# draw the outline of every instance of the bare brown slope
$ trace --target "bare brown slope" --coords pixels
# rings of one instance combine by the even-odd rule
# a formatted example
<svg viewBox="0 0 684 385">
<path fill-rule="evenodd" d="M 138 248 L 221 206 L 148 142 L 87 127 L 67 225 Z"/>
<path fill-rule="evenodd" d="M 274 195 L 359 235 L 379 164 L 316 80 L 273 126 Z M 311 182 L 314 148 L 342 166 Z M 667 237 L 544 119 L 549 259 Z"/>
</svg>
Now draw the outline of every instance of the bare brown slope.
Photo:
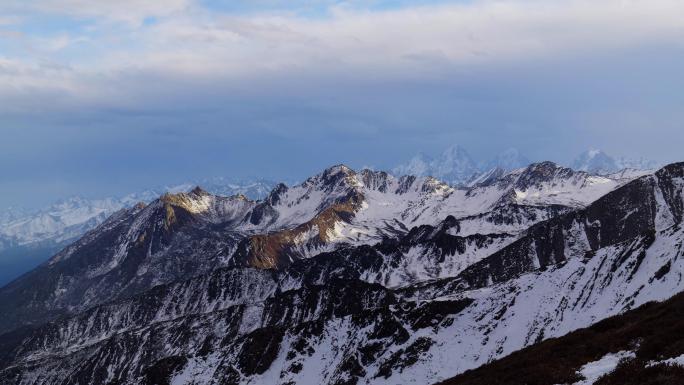
<svg viewBox="0 0 684 385">
<path fill-rule="evenodd" d="M 315 230 L 315 236 L 305 242 L 304 247 L 316 248 L 329 242 L 329 235 L 337 222 L 350 222 L 353 217 L 360 207 L 363 200 L 363 194 L 354 192 L 342 202 L 335 203 L 318 214 L 309 221 L 293 228 L 266 234 L 258 234 L 247 238 L 241 242 L 233 258 L 235 264 L 260 268 L 267 268 L 271 269 L 287 267 L 292 261 L 302 258 L 298 249 L 299 244 L 298 237 Z"/>
</svg>

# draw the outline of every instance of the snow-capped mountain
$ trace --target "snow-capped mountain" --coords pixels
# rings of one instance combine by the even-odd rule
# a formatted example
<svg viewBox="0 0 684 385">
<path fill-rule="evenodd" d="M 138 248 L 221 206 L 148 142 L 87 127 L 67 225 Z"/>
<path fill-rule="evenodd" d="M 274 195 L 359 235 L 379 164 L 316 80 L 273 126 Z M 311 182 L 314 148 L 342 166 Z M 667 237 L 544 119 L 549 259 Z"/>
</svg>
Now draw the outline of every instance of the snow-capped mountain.
<svg viewBox="0 0 684 385">
<path fill-rule="evenodd" d="M 404 164 L 396 167 L 391 172 L 396 175 L 432 176 L 453 186 L 474 186 L 488 179 L 499 177 L 507 172 L 528 166 L 531 162 L 518 150 L 514 148 L 506 149 L 491 159 L 477 162 L 470 156 L 464 148 L 457 145 L 448 148 L 439 156 L 434 158 L 421 152 Z M 640 171 L 654 171 L 663 165 L 657 162 L 643 158 L 613 157 L 600 150 L 591 149 L 582 153 L 571 164 L 572 169 L 598 175 L 616 174 L 627 170 L 631 172 Z"/>
<path fill-rule="evenodd" d="M 424 153 L 420 152 L 412 158 L 405 164 L 400 165 L 394 168 L 393 171 L 394 174 L 400 176 L 404 175 L 423 176 L 431 176 L 434 172 L 432 165 L 436 161 L 431 157 Z"/>
<path fill-rule="evenodd" d="M 600 150 L 588 150 L 579 155 L 573 163 L 572 167 L 573 169 L 583 171 L 600 174 L 609 174 L 614 173 L 620 170 L 616 160 Z"/>
<path fill-rule="evenodd" d="M 433 158 L 423 153 L 419 153 L 406 163 L 396 167 L 391 171 L 395 175 L 431 176 L 454 186 L 472 186 L 495 173 L 499 176 L 510 171 L 528 166 L 531 162 L 515 148 L 506 149 L 493 158 L 486 161 L 476 162 L 463 147 L 456 145 L 448 148 L 437 158 Z"/>
<path fill-rule="evenodd" d="M 502 169 L 506 171 L 509 171 L 525 167 L 532 163 L 529 159 L 522 154 L 517 148 L 509 148 L 500 153 L 492 159 L 484 163 L 482 170 Z"/>
<path fill-rule="evenodd" d="M 448 148 L 438 157 L 434 159 L 427 155 L 420 153 L 403 165 L 397 167 L 392 171 L 396 175 L 431 176 L 452 185 L 462 185 L 477 176 L 481 171 L 466 150 L 458 145 L 455 145 Z"/>
<path fill-rule="evenodd" d="M 101 223 L 113 213 L 124 208 L 131 207 L 140 202 L 149 202 L 166 192 L 177 193 L 191 190 L 196 185 L 189 183 L 147 190 L 117 198 L 91 199 L 76 197 L 61 200 L 45 208 L 31 211 L 27 210 L 6 210 L 0 217 L 0 238 L 6 245 L 23 245 L 49 241 L 59 244 L 77 237 Z M 205 189 L 213 193 L 227 196 L 240 194 L 257 199 L 262 198 L 267 195 L 275 183 L 263 180 L 248 182 L 236 182 L 221 178 L 215 178 L 201 182 Z"/>
<path fill-rule="evenodd" d="M 116 198 L 92 199 L 77 197 L 62 200 L 42 209 L 30 210 L 13 208 L 0 212 L 0 286 L 46 260 L 57 251 L 100 224 L 109 216 L 122 209 L 131 207 L 140 202 L 150 202 L 166 192 L 178 193 L 191 190 L 195 185 L 188 183 L 176 185 L 160 187 Z M 243 181 L 235 181 L 222 178 L 215 178 L 200 181 L 207 190 L 220 195 L 232 195 L 241 194 L 256 199 L 265 197 L 275 184 L 265 180 Z"/>
<path fill-rule="evenodd" d="M 6 223 L 29 215 L 30 211 L 23 208 L 17 207 L 8 207 L 5 209 L 0 211 L 0 223 Z"/>
<path fill-rule="evenodd" d="M 86 231 L 96 226 L 114 212 L 125 207 L 125 203 L 117 199 L 90 200 L 78 197 L 75 197 L 59 201 L 47 208 L 22 216 L 16 216 L 1 223 L 0 235 L 11 244 L 22 245 L 30 243 L 51 240 L 58 243 L 80 236 Z"/>
<path fill-rule="evenodd" d="M 622 170 L 628 169 L 637 170 L 654 170 L 662 166 L 654 161 L 643 158 L 633 159 L 625 157 L 614 158 L 600 150 L 592 149 L 584 152 L 576 158 L 572 165 L 572 169 L 603 175 L 616 173 Z"/>
<path fill-rule="evenodd" d="M 653 300 L 663 300 L 683 290 L 681 247 L 684 237 L 684 164 L 673 164 L 653 173 L 598 176 L 544 162 L 489 177 L 472 187 L 454 187 L 430 177 L 395 176 L 382 172 L 334 166 L 296 186 L 277 185 L 262 201 L 239 196 L 221 197 L 196 188 L 188 192 L 165 194 L 147 204 L 123 209 L 33 271 L 0 291 L 0 367 L 1 384 L 157 384 L 161 383 L 200 384 L 364 384 L 435 383 L 552 337 L 556 337 Z"/>
<path fill-rule="evenodd" d="M 637 158 L 621 157 L 617 157 L 616 162 L 618 166 L 621 170 L 623 169 L 646 170 L 654 170 L 664 166 L 660 163 L 643 157 Z"/>
</svg>

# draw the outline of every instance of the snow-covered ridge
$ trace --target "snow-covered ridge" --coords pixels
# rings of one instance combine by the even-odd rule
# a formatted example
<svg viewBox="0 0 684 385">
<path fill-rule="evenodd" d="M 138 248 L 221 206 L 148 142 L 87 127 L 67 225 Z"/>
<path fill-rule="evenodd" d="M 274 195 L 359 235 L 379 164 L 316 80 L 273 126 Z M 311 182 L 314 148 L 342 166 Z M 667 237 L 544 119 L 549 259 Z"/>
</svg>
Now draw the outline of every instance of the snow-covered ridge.
<svg viewBox="0 0 684 385">
<path fill-rule="evenodd" d="M 250 219 L 235 227 L 236 231 L 257 234 L 270 233 L 254 237 L 250 245 L 242 244 L 240 262 L 272 267 L 283 263 L 278 256 L 287 254 L 287 261 L 311 256 L 346 245 L 372 244 L 386 238 L 404 234 L 412 227 L 424 225 L 436 226 L 449 215 L 459 222 L 459 226 L 452 230 L 453 235 L 492 234 L 518 234 L 532 224 L 549 218 L 565 209 L 581 208 L 629 181 L 631 177 L 617 178 L 596 176 L 562 167 L 550 162 L 543 162 L 509 172 L 472 187 L 453 187 L 432 177 L 394 176 L 385 172 L 366 170 L 357 172 L 343 165 L 334 166 L 296 186 L 279 185 L 263 202 L 258 202 L 245 217 Z"/>
<path fill-rule="evenodd" d="M 176 193 L 190 190 L 195 185 L 183 184 L 128 195 L 120 198 L 86 199 L 77 197 L 59 202 L 49 207 L 35 211 L 11 210 L 0 213 L 0 248 L 43 242 L 61 244 L 74 239 L 96 226 L 112 213 L 141 201 L 149 203 L 164 192 Z M 467 175 L 471 186 L 479 186 L 493 183 L 505 175 L 504 168 L 494 169 L 484 173 L 472 171 L 478 168 L 461 147 L 454 147 L 445 152 L 443 161 L 450 161 L 451 165 L 430 166 L 441 172 L 432 173 L 420 168 L 405 168 L 399 171 L 403 174 L 424 175 L 439 174 L 444 176 L 446 182 L 454 184 L 449 175 Z M 285 199 L 290 196 L 304 200 L 307 204 L 288 202 L 279 205 L 278 219 L 274 221 L 272 228 L 291 226 L 312 218 L 311 214 L 327 203 L 321 199 L 335 199 L 330 191 L 325 191 L 325 198 L 319 194 L 314 185 L 320 181 L 309 180 L 301 185 L 286 189 Z M 215 178 L 201 182 L 202 187 L 213 194 L 223 196 L 242 194 L 254 199 L 265 198 L 271 191 L 273 184 L 265 181 L 236 183 L 222 178 Z M 590 196 L 577 198 L 565 186 L 545 191 L 517 191 L 520 204 L 537 204 L 549 200 L 559 204 L 577 205 L 596 197 L 599 191 L 608 191 L 609 185 L 605 189 L 595 188 L 596 194 L 582 188 Z M 425 177 L 407 178 L 391 178 L 389 189 L 397 190 L 398 182 L 405 191 L 418 185 L 427 189 L 434 189 Z M 508 150 L 495 162 L 499 167 L 510 167 L 520 164 L 517 158 L 524 159 L 516 150 Z M 644 173 L 636 170 L 606 176 L 612 180 L 627 180 Z M 434 194 L 446 196 L 451 191 L 466 191 L 462 189 L 450 189 L 446 183 L 431 179 L 441 190 Z M 475 212 L 469 206 L 475 200 L 471 199 L 468 204 L 458 205 L 464 215 L 471 215 Z M 351 177 L 351 181 L 359 186 L 364 184 L 363 178 Z M 394 205 L 397 200 L 386 199 L 379 204 L 387 206 Z M 404 205 L 402 212 L 409 216 L 408 205 Z M 403 194 L 402 199 L 409 198 L 411 194 Z M 382 176 L 380 183 L 387 183 Z M 423 220 L 415 223 L 429 223 Z M 547 199 L 555 194 L 555 198 Z"/>
<path fill-rule="evenodd" d="M 491 177 L 492 174 L 503 173 L 526 167 L 532 163 L 518 149 L 510 148 L 505 150 L 490 159 L 477 161 L 461 146 L 455 145 L 449 147 L 440 154 L 433 156 L 423 153 L 419 153 L 404 163 L 393 168 L 392 172 L 396 175 L 432 176 L 455 186 L 474 186 Z M 623 172 L 652 172 L 664 165 L 645 158 L 613 157 L 600 150 L 592 149 L 582 153 L 570 164 L 571 168 L 577 171 L 583 171 L 596 175 L 605 175 Z"/>
<path fill-rule="evenodd" d="M 438 158 L 434 159 L 426 154 L 420 153 L 412 158 L 405 164 L 397 166 L 393 170 L 393 174 L 398 175 L 433 176 L 453 185 L 461 185 L 477 176 L 481 171 L 478 166 L 465 149 L 459 146 L 451 146 L 444 151 Z"/>
<path fill-rule="evenodd" d="M 483 178 L 483 174 L 489 174 L 494 170 L 499 169 L 505 172 L 528 166 L 531 162 L 515 148 L 509 148 L 487 161 L 476 162 L 463 147 L 455 145 L 449 147 L 438 156 L 434 158 L 423 153 L 418 154 L 405 163 L 396 167 L 392 170 L 395 175 L 433 176 L 450 184 L 459 186 L 475 184 L 474 180 Z"/>
<path fill-rule="evenodd" d="M 132 207 L 139 202 L 150 202 L 164 193 L 177 193 L 190 191 L 195 185 L 186 183 L 178 185 L 153 189 L 116 198 L 90 199 L 75 197 L 59 201 L 48 207 L 35 210 L 8 210 L 0 214 L 0 252 L 3 247 L 29 245 L 34 243 L 45 242 L 60 244 L 77 238 L 89 230 L 94 228 L 114 213 L 124 208 Z M 229 195 L 243 194 L 255 199 L 263 198 L 271 189 L 274 183 L 266 181 L 243 182 L 239 183 L 221 178 L 216 178 L 203 181 L 203 188 L 215 194 L 228 196 Z"/>
<path fill-rule="evenodd" d="M 377 242 L 386 237 L 406 233 L 412 227 L 424 225 L 436 226 L 449 215 L 462 223 L 453 231 L 453 235 L 488 234 L 516 234 L 534 223 L 548 218 L 559 211 L 554 207 L 581 208 L 629 181 L 631 176 L 621 178 L 601 177 L 561 167 L 549 162 L 543 162 L 509 172 L 478 186 L 457 188 L 431 177 L 404 176 L 399 178 L 385 172 L 366 170 L 357 172 L 344 165 L 333 166 L 295 186 L 278 185 L 262 201 L 253 201 L 242 196 L 222 197 L 211 194 L 198 188 L 188 193 L 165 194 L 160 201 L 180 207 L 213 223 L 222 224 L 232 231 L 259 236 L 249 248 L 269 249 L 269 265 L 275 261 L 280 250 L 291 249 L 289 259 L 307 257 L 345 245 L 357 245 Z"/>
<path fill-rule="evenodd" d="M 642 157 L 635 159 L 624 157 L 620 157 L 614 158 L 601 150 L 595 149 L 590 149 L 579 155 L 574 161 L 572 165 L 573 169 L 602 175 L 613 174 L 626 170 L 635 170 L 639 171 L 648 170 L 655 170 L 662 166 L 662 164 Z"/>
</svg>

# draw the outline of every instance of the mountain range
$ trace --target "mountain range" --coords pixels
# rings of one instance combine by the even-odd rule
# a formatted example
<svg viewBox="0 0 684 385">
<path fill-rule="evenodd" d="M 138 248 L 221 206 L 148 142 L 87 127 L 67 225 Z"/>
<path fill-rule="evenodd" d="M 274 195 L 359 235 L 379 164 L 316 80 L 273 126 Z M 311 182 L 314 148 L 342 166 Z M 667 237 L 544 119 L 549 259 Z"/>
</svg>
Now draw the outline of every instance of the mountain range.
<svg viewBox="0 0 684 385">
<path fill-rule="evenodd" d="M 405 163 L 395 167 L 392 172 L 396 175 L 432 176 L 453 185 L 472 186 L 484 178 L 494 175 L 500 175 L 505 172 L 525 167 L 532 162 L 518 150 L 514 148 L 506 149 L 491 159 L 484 161 L 475 161 L 470 155 L 465 148 L 458 145 L 448 147 L 439 156 L 433 157 L 420 152 Z M 575 170 L 588 172 L 593 174 L 606 175 L 615 173 L 625 170 L 654 170 L 662 166 L 658 163 L 644 158 L 633 159 L 624 157 L 615 158 L 600 150 L 587 150 L 576 157 L 570 166 Z"/>
<path fill-rule="evenodd" d="M 577 170 L 600 174 L 609 174 L 618 172 L 625 169 L 650 170 L 654 170 L 662 166 L 654 161 L 643 158 L 644 157 L 635 159 L 623 157 L 614 158 L 600 150 L 588 150 L 579 155 L 572 164 L 572 167 Z"/>
<path fill-rule="evenodd" d="M 111 215 L 122 209 L 131 207 L 139 202 L 150 202 L 165 192 L 177 192 L 188 191 L 194 187 L 191 182 L 177 185 L 154 188 L 116 198 L 88 199 L 81 197 L 73 197 L 58 201 L 48 207 L 31 210 L 15 208 L 0 212 L 0 285 L 4 284 L 42 262 L 50 256 L 98 225 Z M 199 182 L 209 191 L 216 194 L 227 195 L 242 194 L 256 199 L 265 197 L 276 183 L 264 180 L 239 181 L 216 177 Z"/>
<path fill-rule="evenodd" d="M 639 373 L 650 370 L 648 362 L 679 362 L 684 345 L 673 343 L 656 354 L 648 353 L 647 345 L 661 339 L 635 326 L 631 335 L 618 338 L 614 326 L 621 314 L 646 326 L 643 305 L 670 298 L 683 290 L 684 163 L 671 164 L 655 171 L 624 172 L 601 175 L 541 162 L 479 178 L 468 186 L 455 186 L 429 176 L 396 175 L 335 165 L 293 187 L 278 183 L 262 200 L 241 195 L 221 196 L 198 187 L 123 208 L 30 272 L 0 290 L 0 384 L 348 384 L 469 383 L 512 384 L 595 383 L 591 368 L 613 362 L 606 375 L 628 363 Z M 509 362 L 531 362 L 557 338 L 566 338 L 562 357 L 547 357 L 558 371 L 538 370 L 538 377 L 510 369 Z M 615 344 L 594 344 L 587 354 L 574 333 L 596 330 L 597 341 L 614 340 Z M 463 168 L 444 168 L 444 172 L 458 174 Z M 659 309 L 677 306 L 676 298 Z M 451 151 L 449 156 L 462 157 L 461 151 Z"/>
<path fill-rule="evenodd" d="M 136 202 L 150 202 L 163 193 L 188 191 L 198 184 L 213 194 L 228 196 L 240 193 L 253 199 L 265 198 L 276 183 L 260 179 L 239 181 L 218 177 L 189 183 L 154 188 L 115 198 L 87 199 L 82 197 L 73 197 L 56 202 L 48 207 L 32 210 L 12 208 L 0 211 L 0 285 L 42 262 L 60 249 L 101 223 L 109 216 L 120 209 L 133 206 Z M 500 176 L 507 172 L 527 166 L 531 162 L 515 148 L 507 149 L 488 161 L 475 162 L 461 146 L 452 146 L 435 159 L 421 153 L 404 165 L 396 167 L 392 172 L 396 175 L 433 176 L 454 186 L 472 186 Z M 604 175 L 615 173 L 625 169 L 638 170 L 654 170 L 658 165 L 654 162 L 645 160 L 629 161 L 623 158 L 613 158 L 598 150 L 590 150 L 580 155 L 572 165 L 575 170 Z"/>
</svg>

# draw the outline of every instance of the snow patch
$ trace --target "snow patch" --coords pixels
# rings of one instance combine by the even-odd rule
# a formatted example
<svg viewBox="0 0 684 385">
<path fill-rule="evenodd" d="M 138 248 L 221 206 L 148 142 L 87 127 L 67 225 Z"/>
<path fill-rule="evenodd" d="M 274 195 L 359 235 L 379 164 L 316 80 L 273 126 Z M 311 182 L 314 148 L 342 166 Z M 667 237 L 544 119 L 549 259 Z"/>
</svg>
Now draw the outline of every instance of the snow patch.
<svg viewBox="0 0 684 385">
<path fill-rule="evenodd" d="M 592 385 L 602 376 L 615 370 L 620 361 L 633 358 L 635 357 L 634 352 L 628 351 L 619 351 L 621 352 L 607 354 L 597 361 L 590 362 L 584 365 L 578 372 L 585 380 L 577 382 L 573 385 Z"/>
</svg>

